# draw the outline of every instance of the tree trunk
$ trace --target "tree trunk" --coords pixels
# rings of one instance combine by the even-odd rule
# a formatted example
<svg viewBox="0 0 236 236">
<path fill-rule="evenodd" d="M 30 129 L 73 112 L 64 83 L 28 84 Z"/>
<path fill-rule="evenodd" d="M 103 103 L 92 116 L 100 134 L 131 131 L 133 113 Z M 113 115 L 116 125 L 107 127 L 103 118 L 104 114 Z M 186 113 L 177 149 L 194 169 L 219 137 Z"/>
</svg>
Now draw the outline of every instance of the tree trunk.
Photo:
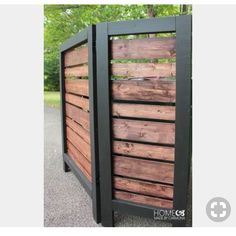
<svg viewBox="0 0 236 236">
<path fill-rule="evenodd" d="M 188 5 L 180 5 L 180 14 L 183 15 L 187 14 L 188 12 Z"/>
<path fill-rule="evenodd" d="M 153 18 L 157 16 L 156 11 L 155 13 L 154 5 L 147 5 L 147 14 L 149 18 Z M 154 38 L 157 36 L 154 34 L 149 34 L 148 37 L 150 38 Z M 157 64 L 158 60 L 159 59 L 151 59 L 150 62 L 152 63 L 156 62 Z"/>
<path fill-rule="evenodd" d="M 147 14 L 149 18 L 153 18 L 157 16 L 155 12 L 154 5 L 147 5 Z M 149 34 L 149 38 L 155 38 L 155 34 Z"/>
</svg>

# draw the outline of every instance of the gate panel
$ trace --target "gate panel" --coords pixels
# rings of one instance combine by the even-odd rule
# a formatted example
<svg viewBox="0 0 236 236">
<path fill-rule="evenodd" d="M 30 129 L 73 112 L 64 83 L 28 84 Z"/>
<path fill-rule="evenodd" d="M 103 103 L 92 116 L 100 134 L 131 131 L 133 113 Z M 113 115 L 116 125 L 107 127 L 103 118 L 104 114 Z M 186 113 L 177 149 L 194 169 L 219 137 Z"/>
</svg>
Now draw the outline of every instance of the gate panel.
<svg viewBox="0 0 236 236">
<path fill-rule="evenodd" d="M 63 153 L 64 167 L 65 171 L 72 170 L 93 200 L 93 215 L 96 222 L 100 223 L 99 195 L 97 142 L 97 135 L 95 131 L 97 126 L 96 111 L 96 57 L 94 48 L 95 36 L 95 27 L 91 26 L 76 35 L 64 43 L 61 48 L 61 95 L 63 143 Z"/>
<path fill-rule="evenodd" d="M 189 162 L 191 99 L 191 90 L 189 69 L 191 60 L 191 20 L 189 16 L 163 18 L 122 22 L 101 23 L 97 25 L 97 39 L 98 97 L 99 143 L 101 190 L 101 203 L 102 225 L 113 226 L 113 210 L 154 218 L 154 209 L 165 209 L 186 210 L 186 202 Z M 129 38 L 117 38 L 122 35 L 129 35 Z M 179 220 L 178 224 L 183 225 L 185 220 Z M 181 41 L 186 43 L 181 46 Z M 137 34 L 141 36 L 133 37 Z"/>
</svg>

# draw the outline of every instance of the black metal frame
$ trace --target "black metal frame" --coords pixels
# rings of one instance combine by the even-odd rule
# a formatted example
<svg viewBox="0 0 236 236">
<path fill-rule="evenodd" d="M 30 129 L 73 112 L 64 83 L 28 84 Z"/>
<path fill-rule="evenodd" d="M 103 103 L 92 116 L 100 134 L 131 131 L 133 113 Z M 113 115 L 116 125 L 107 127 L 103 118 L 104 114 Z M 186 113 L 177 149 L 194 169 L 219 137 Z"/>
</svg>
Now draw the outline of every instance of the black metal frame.
<svg viewBox="0 0 236 236">
<path fill-rule="evenodd" d="M 187 195 L 188 189 L 189 175 L 191 152 L 191 142 L 192 137 L 191 136 L 192 125 L 191 118 L 192 100 L 191 85 L 192 87 L 191 79 L 191 45 L 192 47 L 191 33 L 192 25 L 191 16 L 187 15 L 183 16 L 176 17 L 176 102 L 175 141 L 175 159 L 174 192 L 174 209 L 187 209 Z M 184 226 L 186 222 L 181 221 L 179 222 L 174 222 L 175 226 Z"/>
<path fill-rule="evenodd" d="M 93 25 L 88 27 L 84 30 L 78 33 L 63 44 L 60 49 L 60 78 L 61 110 L 62 137 L 63 168 L 65 172 L 70 170 L 74 173 L 81 183 L 92 199 L 93 210 L 93 214 L 94 220 L 99 224 L 101 220 L 100 211 L 100 200 L 99 177 L 98 160 L 97 129 L 97 103 L 96 105 L 97 97 L 96 88 L 97 84 L 96 75 L 96 52 L 95 48 L 96 34 L 95 26 Z M 89 95 L 90 117 L 90 132 L 92 165 L 92 185 L 80 170 L 72 159 L 67 153 L 66 136 L 65 109 L 65 89 L 64 66 L 64 55 L 65 51 L 84 44 L 84 43 L 88 43 L 88 66 L 89 70 L 88 74 L 89 80 Z"/>
<path fill-rule="evenodd" d="M 110 61 L 109 40 L 111 36 L 159 33 L 176 32 L 176 48 L 177 52 L 176 61 L 176 122 L 175 162 L 174 183 L 174 209 L 182 210 L 186 210 L 187 190 L 189 174 L 191 138 L 190 132 L 191 128 L 191 16 L 179 16 L 175 17 L 167 17 L 142 20 L 127 21 L 103 23 L 97 24 L 96 31 L 97 38 L 96 42 L 97 50 L 97 76 L 98 82 L 97 87 L 98 109 L 97 107 L 98 115 L 99 161 L 100 173 L 101 221 L 103 226 L 113 226 L 113 211 L 119 211 L 131 214 L 144 216 L 153 218 L 155 208 L 150 207 L 113 199 L 112 186 L 112 154 L 111 150 L 112 146 L 111 125 L 111 106 L 110 83 Z M 185 220 L 179 221 L 172 221 L 173 226 L 185 226 Z"/>
</svg>

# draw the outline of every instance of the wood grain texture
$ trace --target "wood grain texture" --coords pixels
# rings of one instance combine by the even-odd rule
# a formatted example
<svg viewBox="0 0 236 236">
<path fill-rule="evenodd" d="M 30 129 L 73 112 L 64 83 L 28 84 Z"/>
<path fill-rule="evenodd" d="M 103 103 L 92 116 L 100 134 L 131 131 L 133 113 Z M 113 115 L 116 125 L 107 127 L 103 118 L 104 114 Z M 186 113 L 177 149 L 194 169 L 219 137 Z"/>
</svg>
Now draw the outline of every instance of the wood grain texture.
<svg viewBox="0 0 236 236">
<path fill-rule="evenodd" d="M 84 97 L 79 96 L 67 93 L 65 95 L 65 101 L 81 108 L 84 110 L 89 111 L 89 99 Z"/>
<path fill-rule="evenodd" d="M 117 175 L 136 178 L 138 179 L 154 181 L 165 183 L 173 184 L 174 174 L 174 165 L 169 163 L 165 163 L 156 161 L 145 160 L 136 158 L 132 158 L 121 156 L 114 156 L 113 159 L 113 166 L 114 174 Z"/>
<path fill-rule="evenodd" d="M 66 67 L 64 71 L 65 75 L 65 77 L 69 78 L 70 77 L 87 77 L 88 75 L 88 65 L 79 65 L 81 66 L 70 67 Z"/>
<path fill-rule="evenodd" d="M 78 167 L 80 169 L 90 182 L 92 182 L 91 173 L 91 165 L 75 147 L 68 141 L 67 140 L 67 144 L 68 152 L 69 156 L 74 160 Z"/>
<path fill-rule="evenodd" d="M 163 64 L 151 63 L 113 63 L 115 64 L 111 64 L 111 71 L 112 75 L 116 76 L 137 77 L 172 77 L 176 75 L 176 64 L 174 63 Z"/>
<path fill-rule="evenodd" d="M 83 79 L 79 79 L 73 80 L 66 79 L 65 82 L 65 89 L 67 93 L 71 93 L 84 96 L 89 96 L 89 87 L 88 80 Z"/>
<path fill-rule="evenodd" d="M 173 80 L 153 80 L 149 79 L 145 80 L 138 80 L 132 79 L 134 80 L 116 80 L 112 81 L 112 95 L 113 99 L 122 100 L 146 101 L 161 102 L 175 102 L 176 98 L 176 82 Z"/>
<path fill-rule="evenodd" d="M 79 108 L 68 103 L 66 103 L 66 116 L 67 116 L 72 119 L 78 123 L 87 130 L 89 131 L 89 113 Z"/>
<path fill-rule="evenodd" d="M 139 141 L 156 143 L 169 144 L 174 144 L 175 142 L 175 124 L 171 123 L 154 122 L 150 121 L 129 120 L 127 119 L 118 119 L 114 118 L 113 121 L 113 137 L 117 139 L 123 139 L 133 141 Z"/>
<path fill-rule="evenodd" d="M 145 38 L 143 39 L 128 39 L 112 40 L 111 43 L 111 58 L 114 59 L 145 59 L 166 58 L 173 58 L 176 56 L 176 52 L 175 48 L 176 46 L 176 42 L 175 38 Z"/>
<path fill-rule="evenodd" d="M 78 134 L 74 132 L 71 128 L 67 127 L 66 130 L 67 139 L 71 142 L 82 155 L 90 162 L 91 162 L 91 152 L 90 145 L 83 140 Z"/>
<path fill-rule="evenodd" d="M 83 64 L 88 62 L 88 48 L 86 47 L 79 47 L 81 48 L 77 48 L 70 50 L 66 51 L 65 54 L 64 59 L 64 63 L 65 67 L 79 65 L 79 64 Z"/>
<path fill-rule="evenodd" d="M 112 108 L 112 112 L 113 116 L 122 117 L 126 117 L 145 118 L 153 119 L 170 120 L 175 120 L 175 106 L 170 106 L 150 105 L 137 104 L 117 103 L 113 103 Z"/>
<path fill-rule="evenodd" d="M 115 199 L 118 199 L 132 202 L 140 204 L 163 208 L 167 208 L 172 209 L 173 207 L 173 201 L 171 200 L 167 200 L 153 197 L 136 194 L 127 192 L 119 191 L 114 191 L 114 195 Z"/>
<path fill-rule="evenodd" d="M 66 125 L 69 127 L 76 133 L 86 142 L 89 144 L 90 144 L 90 136 L 89 132 L 80 125 L 71 119 L 72 118 L 66 117 Z"/>
<path fill-rule="evenodd" d="M 164 184 L 153 183 L 145 181 L 123 178 L 115 176 L 113 179 L 113 185 L 115 189 L 138 193 L 141 194 L 148 195 L 156 197 L 161 197 L 166 198 L 173 199 L 173 186 L 163 185 Z"/>
<path fill-rule="evenodd" d="M 173 147 L 169 147 L 153 145 L 136 143 L 131 142 L 119 141 L 113 141 L 113 152 L 114 154 L 118 154 L 134 156 L 152 159 L 159 160 L 174 161 L 175 150 Z"/>
</svg>

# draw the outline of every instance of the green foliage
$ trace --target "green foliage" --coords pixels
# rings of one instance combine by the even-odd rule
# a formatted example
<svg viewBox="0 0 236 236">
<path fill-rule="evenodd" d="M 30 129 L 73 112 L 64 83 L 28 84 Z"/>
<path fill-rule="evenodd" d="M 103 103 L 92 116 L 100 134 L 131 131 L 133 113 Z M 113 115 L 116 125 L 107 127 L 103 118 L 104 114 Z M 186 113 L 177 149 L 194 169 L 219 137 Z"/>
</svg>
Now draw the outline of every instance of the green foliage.
<svg viewBox="0 0 236 236">
<path fill-rule="evenodd" d="M 44 10 L 45 15 L 44 22 L 44 89 L 47 91 L 59 91 L 59 48 L 62 43 L 79 31 L 91 24 L 95 24 L 99 22 L 110 21 L 128 20 L 137 19 L 148 18 L 148 5 L 45 5 Z M 180 9 L 179 5 L 151 5 L 151 7 L 156 16 L 180 15 Z M 187 13 L 191 12 L 190 6 Z"/>
</svg>

